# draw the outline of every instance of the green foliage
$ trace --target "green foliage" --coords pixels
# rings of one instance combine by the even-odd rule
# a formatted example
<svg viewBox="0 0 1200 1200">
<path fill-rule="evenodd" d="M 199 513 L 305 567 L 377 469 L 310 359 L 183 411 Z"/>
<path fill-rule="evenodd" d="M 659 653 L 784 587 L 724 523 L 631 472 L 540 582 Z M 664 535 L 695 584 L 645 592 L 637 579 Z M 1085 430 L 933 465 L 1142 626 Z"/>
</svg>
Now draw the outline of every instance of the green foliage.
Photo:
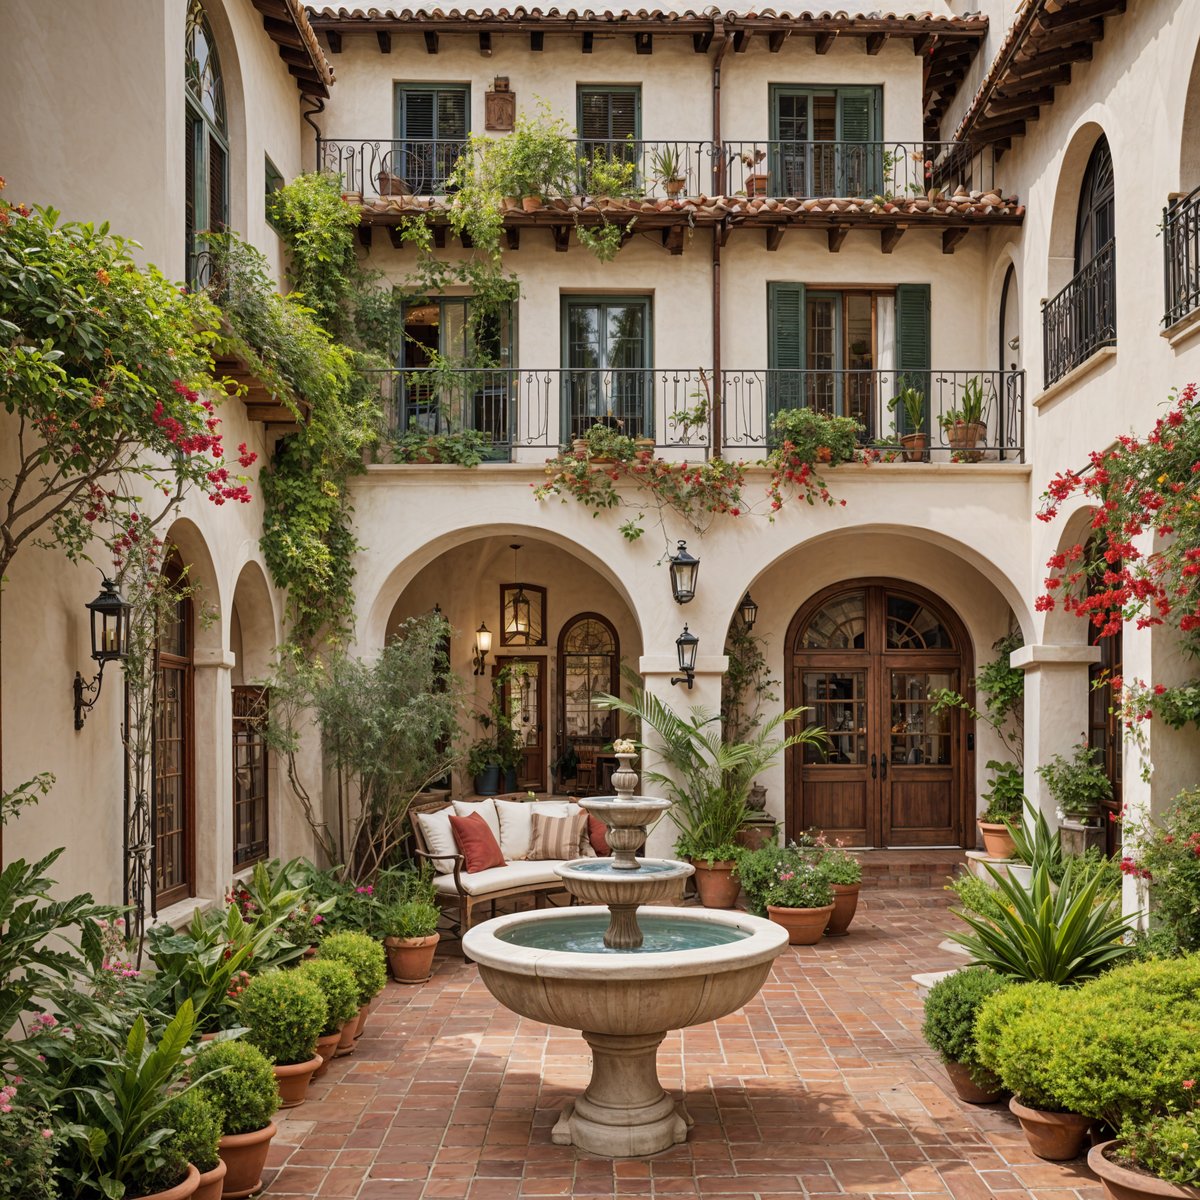
<svg viewBox="0 0 1200 1200">
<path fill-rule="evenodd" d="M 468 467 L 475 467 L 483 460 L 490 448 L 490 439 L 478 430 L 466 429 L 440 434 L 434 434 L 418 428 L 412 428 L 393 442 L 391 447 L 394 460 L 405 462 L 428 462 L 453 464 Z"/>
<path fill-rule="evenodd" d="M 843 886 L 848 886 L 860 883 L 862 878 L 862 865 L 858 858 L 837 845 L 824 850 L 817 862 L 817 870 L 828 883 Z"/>
<path fill-rule="evenodd" d="M 784 847 L 769 845 L 753 851 L 741 849 L 736 856 L 737 874 L 747 898 L 750 912 L 760 916 L 765 915 L 766 895 L 774 885 L 780 872 L 808 866 L 811 862 L 809 855 L 792 843 Z"/>
<path fill-rule="evenodd" d="M 809 464 L 820 462 L 827 465 L 836 465 L 854 460 L 859 437 L 864 429 L 854 418 L 830 416 L 809 407 L 781 410 L 773 420 L 771 429 L 773 442 L 782 449 L 773 452 L 773 456 L 784 453 L 782 448 L 790 446 L 787 456 L 795 462 Z"/>
<path fill-rule="evenodd" d="M 599 224 L 592 226 L 576 223 L 576 234 L 581 245 L 594 255 L 599 261 L 607 263 L 614 259 L 636 224 L 636 217 L 623 224 L 612 222 L 603 217 Z"/>
<path fill-rule="evenodd" d="M 261 1051 L 247 1041 L 226 1039 L 203 1044 L 194 1058 L 191 1073 L 201 1094 L 218 1113 L 223 1135 L 257 1132 L 269 1124 L 279 1105 L 279 1095 L 273 1068 Z"/>
<path fill-rule="evenodd" d="M 738 616 L 730 624 L 725 644 L 728 666 L 722 679 L 721 718 L 725 736 L 730 741 L 745 740 L 761 722 L 760 707 L 776 702 L 778 697 L 773 689 L 779 683 L 770 674 L 764 651 L 765 640 L 754 635 Z"/>
<path fill-rule="evenodd" d="M 611 153 L 599 147 L 586 159 L 580 162 L 584 191 L 592 196 L 614 198 L 625 198 L 636 194 L 637 164 L 633 159 L 634 147 L 633 138 L 628 138 L 629 154 L 624 153 L 620 150 Z"/>
<path fill-rule="evenodd" d="M 958 406 L 947 409 L 940 417 L 940 423 L 944 429 L 950 429 L 957 424 L 968 424 L 987 423 L 990 404 L 985 401 L 981 377 L 973 376 L 964 382 Z"/>
<path fill-rule="evenodd" d="M 1113 899 L 1099 899 L 1101 876 L 1095 875 L 1085 881 L 1078 882 L 1070 865 L 1056 894 L 1044 864 L 1034 871 L 1030 890 L 985 864 L 995 883 L 1005 913 L 992 919 L 965 911 L 958 914 L 972 929 L 972 934 L 951 934 L 952 938 L 972 952 L 974 962 L 1015 979 L 1063 984 L 1087 979 L 1108 968 L 1130 951 L 1123 939 L 1128 929 L 1128 920 L 1120 916 Z"/>
<path fill-rule="evenodd" d="M 408 900 L 387 907 L 380 913 L 380 928 L 384 937 L 405 938 L 418 938 L 427 937 L 437 932 L 437 928 L 440 917 L 440 910 L 436 904 L 424 901 Z"/>
<path fill-rule="evenodd" d="M 218 1145 L 221 1134 L 220 1116 L 217 1110 L 196 1088 L 172 1097 L 165 1114 L 163 1122 L 174 1130 L 167 1143 L 183 1162 L 193 1164 L 202 1174 L 216 1168 L 219 1162 Z M 160 1187 L 174 1186 L 164 1180 Z"/>
<path fill-rule="evenodd" d="M 1123 868 L 1150 881 L 1151 914 L 1155 923 L 1177 947 L 1188 952 L 1200 949 L 1200 788 L 1183 791 L 1177 795 L 1159 820 L 1138 820 L 1127 816 L 1124 828 L 1126 855 Z"/>
<path fill-rule="evenodd" d="M 804 908 L 820 908 L 833 904 L 833 892 L 829 882 L 817 867 L 810 863 L 800 863 L 777 869 L 774 879 L 763 897 L 764 906 Z"/>
<path fill-rule="evenodd" d="M 319 988 L 326 1005 L 325 1023 L 320 1032 L 323 1037 L 338 1031 L 357 1014 L 359 1007 L 357 978 L 348 964 L 336 958 L 314 958 L 304 962 L 295 970 L 295 974 L 309 980 Z"/>
<path fill-rule="evenodd" d="M 287 1065 L 307 1062 L 314 1057 L 317 1040 L 324 1030 L 329 1018 L 323 991 L 316 981 L 296 971 L 273 970 L 253 977 L 240 996 L 238 1010 L 239 1021 L 247 1030 L 246 1038 L 276 1064 Z"/>
<path fill-rule="evenodd" d="M 405 836 L 408 807 L 419 792 L 457 764 L 462 683 L 450 670 L 444 647 L 450 628 L 439 612 L 407 620 L 378 656 L 367 662 L 336 653 L 325 661 L 286 660 L 271 684 L 272 709 L 265 735 L 270 746 L 286 758 L 289 781 L 329 861 L 347 863 L 346 874 L 359 883 L 368 883 L 398 856 Z M 340 846 L 300 775 L 297 759 L 303 727 L 312 719 L 320 730 L 326 766 L 337 773 L 340 793 L 353 801 L 348 817 L 348 842 Z"/>
<path fill-rule="evenodd" d="M 186 1001 L 155 1043 L 149 1038 L 145 1018 L 139 1014 L 119 1052 L 98 1062 L 99 1081 L 73 1090 L 76 1121 L 68 1131 L 71 1154 L 64 1175 L 74 1184 L 77 1195 L 96 1189 L 108 1200 L 120 1200 L 128 1191 L 142 1195 L 141 1180 L 156 1180 L 178 1167 L 178 1160 L 167 1144 L 173 1129 L 166 1121 L 171 1101 L 168 1089 L 182 1076 L 186 1064 L 184 1054 L 192 1035 L 194 1022 L 191 1003 Z M 171 1183 L 171 1187 L 187 1173 L 185 1168 Z"/>
<path fill-rule="evenodd" d="M 894 414 L 900 409 L 905 413 L 905 433 L 919 433 L 923 427 L 925 416 L 925 395 L 921 390 L 906 385 L 888 401 L 888 410 Z"/>
<path fill-rule="evenodd" d="M 1058 829 L 1051 830 L 1042 811 L 1022 798 L 1025 810 L 1025 820 L 1020 820 L 1020 809 L 1015 819 L 1005 819 L 1004 823 L 1014 843 L 1016 858 L 1022 863 L 1034 868 L 1045 867 L 1054 883 L 1061 882 L 1066 868 Z"/>
<path fill-rule="evenodd" d="M 319 951 L 319 957 L 341 961 L 348 965 L 355 974 L 360 1005 L 366 1003 L 383 990 L 387 980 L 385 952 L 376 940 L 364 934 L 353 932 L 345 932 L 332 935 L 324 940 Z"/>
<path fill-rule="evenodd" d="M 19 1084 L 7 1082 L 0 1075 L 0 1086 L 8 1096 L 5 1106 L 9 1111 L 0 1110 L 0 1177 L 7 1182 L 18 1181 L 21 1190 L 4 1195 L 12 1195 L 15 1200 L 59 1200 L 62 1195 L 59 1157 L 61 1130 L 56 1128 L 50 1109 L 28 1095 L 35 1090 L 24 1080 Z"/>
<path fill-rule="evenodd" d="M 1017 764 L 1010 761 L 987 760 L 986 767 L 991 773 L 987 788 L 982 793 L 986 808 L 980 819 L 986 823 L 998 824 L 1019 821 L 1025 803 L 1023 769 Z"/>
<path fill-rule="evenodd" d="M 1011 666 L 1010 655 L 1024 644 L 1021 631 L 1014 631 L 992 643 L 996 656 L 981 667 L 976 677 L 977 692 L 985 698 L 982 711 L 969 704 L 964 696 L 947 688 L 933 691 L 934 712 L 947 708 L 958 708 L 974 721 L 982 721 L 993 729 L 1019 767 L 1022 762 L 1023 736 L 1024 672 Z M 989 769 L 1012 773 L 1013 764 L 988 762 Z M 1018 805 L 1012 815 L 1019 815 L 1022 808 Z"/>
<path fill-rule="evenodd" d="M 647 748 L 657 752 L 671 772 L 645 771 L 645 779 L 664 788 L 675 804 L 669 813 L 679 832 L 675 851 L 684 856 L 705 857 L 716 847 L 733 843 L 748 814 L 746 801 L 755 777 L 789 747 L 804 745 L 826 746 L 826 734 L 819 726 L 807 726 L 788 736 L 776 737 L 776 733 L 787 721 L 797 721 L 807 710 L 800 707 L 777 714 L 762 724 L 752 738 L 734 743 L 721 738 L 720 715 L 694 708 L 687 718 L 679 715 L 655 697 L 634 685 L 629 701 L 608 694 L 598 699 L 601 706 L 633 718 L 657 734 L 659 746 Z"/>
<path fill-rule="evenodd" d="M 1048 983 L 1025 983 L 1002 990 L 985 999 L 978 1009 L 975 1021 L 975 1055 L 979 1066 L 1000 1078 L 1004 1086 L 1027 1106 L 1052 1111 L 1063 1111 L 1066 1107 L 1060 1094 L 1063 1081 L 1052 1063 L 1060 1032 L 1077 994 Z"/>
<path fill-rule="evenodd" d="M 1000 899 L 996 890 L 969 871 L 965 871 L 947 884 L 947 890 L 952 891 L 965 910 L 994 923 L 1004 921 L 1008 911 Z"/>
<path fill-rule="evenodd" d="M 34 806 L 50 793 L 57 778 L 51 772 L 40 772 L 36 776 L 17 785 L 12 791 L 0 793 L 0 827 L 7 825 L 9 821 L 16 818 L 23 809 Z"/>
<path fill-rule="evenodd" d="M 1058 754 L 1037 768 L 1038 774 L 1043 778 L 1063 817 L 1086 822 L 1098 818 L 1102 801 L 1112 798 L 1112 785 L 1102 764 L 1099 760 L 1100 752 L 1083 742 L 1076 747 L 1070 759 Z"/>
<path fill-rule="evenodd" d="M 476 719 L 486 732 L 485 736 L 475 741 L 470 748 L 467 760 L 467 772 L 474 776 L 495 765 L 506 771 L 514 769 L 523 755 L 523 743 L 510 711 L 505 706 L 505 693 L 512 690 L 525 675 L 526 668 L 520 663 L 502 667 L 493 678 L 491 696 L 486 712 L 478 713 Z"/>
<path fill-rule="evenodd" d="M 1143 1124 L 1130 1120 L 1121 1125 L 1119 1145 L 1112 1157 L 1116 1162 L 1131 1169 L 1141 1170 L 1170 1183 L 1186 1187 L 1200 1187 L 1200 1112 L 1193 1108 L 1177 1115 L 1158 1117 Z"/>
<path fill-rule="evenodd" d="M 982 1073 L 976 1050 L 975 1019 L 982 1004 L 991 996 L 1012 986 L 1012 981 L 985 968 L 966 968 L 941 979 L 931 988 L 925 1001 L 922 1033 L 926 1041 L 945 1063 L 958 1063 L 968 1068 L 977 1084 Z"/>
</svg>

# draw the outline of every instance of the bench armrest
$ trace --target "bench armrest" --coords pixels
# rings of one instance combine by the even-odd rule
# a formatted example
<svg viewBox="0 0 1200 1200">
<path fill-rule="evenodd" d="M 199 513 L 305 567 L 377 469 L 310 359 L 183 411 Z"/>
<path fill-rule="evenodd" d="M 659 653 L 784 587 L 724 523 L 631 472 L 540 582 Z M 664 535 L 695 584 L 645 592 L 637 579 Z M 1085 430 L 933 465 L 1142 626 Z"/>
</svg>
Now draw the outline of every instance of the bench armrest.
<svg viewBox="0 0 1200 1200">
<path fill-rule="evenodd" d="M 465 856 L 461 854 L 435 854 L 416 848 L 413 853 L 420 859 L 427 860 L 432 864 L 442 860 L 452 859 L 452 871 L 455 887 L 460 897 L 466 897 L 467 893 L 463 887 L 460 873 L 465 863 Z"/>
</svg>

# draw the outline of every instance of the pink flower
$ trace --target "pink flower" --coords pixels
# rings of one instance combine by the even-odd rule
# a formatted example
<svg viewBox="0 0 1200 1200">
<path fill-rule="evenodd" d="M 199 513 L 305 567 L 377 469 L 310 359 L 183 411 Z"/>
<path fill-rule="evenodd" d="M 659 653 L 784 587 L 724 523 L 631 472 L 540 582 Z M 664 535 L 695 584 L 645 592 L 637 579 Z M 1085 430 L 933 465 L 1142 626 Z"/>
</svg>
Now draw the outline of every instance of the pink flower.
<svg viewBox="0 0 1200 1200">
<path fill-rule="evenodd" d="M 1182 1081 L 1182 1086 L 1185 1090 L 1189 1090 L 1193 1089 L 1195 1085 L 1195 1081 L 1191 1079 Z"/>
<path fill-rule="evenodd" d="M 41 1134 L 42 1138 L 49 1140 L 53 1137 L 53 1131 L 47 1128 L 41 1130 Z"/>
</svg>

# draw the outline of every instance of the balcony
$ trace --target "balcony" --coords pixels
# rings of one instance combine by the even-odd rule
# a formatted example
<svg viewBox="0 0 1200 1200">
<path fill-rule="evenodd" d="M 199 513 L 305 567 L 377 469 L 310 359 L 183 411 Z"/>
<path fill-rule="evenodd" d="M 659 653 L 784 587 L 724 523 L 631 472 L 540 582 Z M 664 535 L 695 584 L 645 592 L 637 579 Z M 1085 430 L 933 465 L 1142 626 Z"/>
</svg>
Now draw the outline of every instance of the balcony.
<svg viewBox="0 0 1200 1200">
<path fill-rule="evenodd" d="M 779 411 L 805 407 L 855 417 L 864 427 L 863 445 L 900 451 L 899 435 L 908 432 L 902 410 L 892 413 L 888 402 L 904 387 L 916 388 L 925 396 L 925 412 L 921 428 L 926 434 L 926 447 L 910 449 L 908 458 L 948 458 L 955 453 L 1022 463 L 1024 423 L 1024 375 L 1023 371 L 933 370 L 926 372 L 883 370 L 727 370 L 722 373 L 722 445 L 727 455 L 765 453 L 771 446 L 771 421 Z M 955 422 L 968 390 L 981 392 L 983 413 L 976 439 L 970 446 Z"/>
<path fill-rule="evenodd" d="M 1100 349 L 1116 344 L 1115 241 L 1109 241 L 1096 255 L 1057 295 L 1043 304 L 1044 387 L 1048 388 Z"/>
<path fill-rule="evenodd" d="M 482 433 L 490 449 L 486 457 L 494 461 L 536 460 L 537 454 L 520 454 L 526 450 L 550 455 L 597 423 L 608 424 L 631 437 L 651 440 L 658 450 L 695 458 L 707 454 L 709 433 L 707 418 L 700 427 L 683 420 L 707 397 L 711 377 L 701 369 L 639 368 L 610 369 L 566 368 L 496 368 L 444 370 L 390 370 L 371 373 L 382 396 L 389 426 L 396 435 L 419 429 L 435 435 L 468 428 Z"/>
<path fill-rule="evenodd" d="M 1164 325 L 1168 330 L 1200 307 L 1200 187 L 1187 195 L 1176 199 L 1164 210 L 1163 229 L 1164 241 L 1165 312 Z"/>
</svg>

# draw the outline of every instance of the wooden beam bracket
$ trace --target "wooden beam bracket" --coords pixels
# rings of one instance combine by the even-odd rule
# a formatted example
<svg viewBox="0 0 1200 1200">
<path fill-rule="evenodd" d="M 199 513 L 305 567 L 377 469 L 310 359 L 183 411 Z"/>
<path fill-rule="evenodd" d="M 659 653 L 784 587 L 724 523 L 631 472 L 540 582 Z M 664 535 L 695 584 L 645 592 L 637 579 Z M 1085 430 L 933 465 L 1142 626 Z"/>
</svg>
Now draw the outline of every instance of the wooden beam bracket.
<svg viewBox="0 0 1200 1200">
<path fill-rule="evenodd" d="M 326 30 L 326 41 L 332 54 L 339 54 L 342 52 L 342 36 L 340 32 L 333 30 Z"/>
<path fill-rule="evenodd" d="M 827 233 L 828 243 L 828 248 L 831 253 L 838 253 L 842 246 L 849 231 L 849 226 L 841 225 L 830 226 Z"/>
<path fill-rule="evenodd" d="M 507 244 L 509 249 L 514 251 L 519 249 L 520 245 L 520 228 L 517 226 L 510 226 L 505 229 Z"/>
<path fill-rule="evenodd" d="M 479 42 L 479 52 L 482 57 L 491 57 L 493 52 L 492 47 L 492 36 L 490 32 L 486 31 L 481 31 L 478 36 Z"/>
<path fill-rule="evenodd" d="M 902 237 L 907 230 L 907 226 L 898 224 L 881 230 L 881 251 L 885 254 L 891 254 Z"/>
<path fill-rule="evenodd" d="M 571 225 L 567 224 L 555 224 L 551 228 L 556 252 L 565 253 L 569 251 Z"/>
<path fill-rule="evenodd" d="M 783 223 L 768 226 L 765 231 L 765 240 L 766 248 L 770 253 L 778 250 L 787 228 Z"/>
<path fill-rule="evenodd" d="M 439 51 L 439 34 L 435 31 L 425 30 L 423 34 L 426 50 L 429 55 L 436 55 Z"/>
<path fill-rule="evenodd" d="M 381 30 L 376 30 L 376 34 L 380 52 L 384 54 L 390 54 L 392 49 L 391 35 L 389 31 Z"/>
<path fill-rule="evenodd" d="M 592 31 L 584 31 L 582 35 L 582 41 L 581 48 L 583 54 L 591 54 L 593 49 L 594 36 Z"/>
<path fill-rule="evenodd" d="M 826 55 L 836 40 L 836 34 L 832 33 L 821 33 L 816 36 L 814 42 L 817 55 Z"/>
<path fill-rule="evenodd" d="M 969 227 L 963 227 L 945 228 L 942 239 L 942 248 L 943 254 L 953 254 L 956 247 L 968 235 Z"/>
</svg>

